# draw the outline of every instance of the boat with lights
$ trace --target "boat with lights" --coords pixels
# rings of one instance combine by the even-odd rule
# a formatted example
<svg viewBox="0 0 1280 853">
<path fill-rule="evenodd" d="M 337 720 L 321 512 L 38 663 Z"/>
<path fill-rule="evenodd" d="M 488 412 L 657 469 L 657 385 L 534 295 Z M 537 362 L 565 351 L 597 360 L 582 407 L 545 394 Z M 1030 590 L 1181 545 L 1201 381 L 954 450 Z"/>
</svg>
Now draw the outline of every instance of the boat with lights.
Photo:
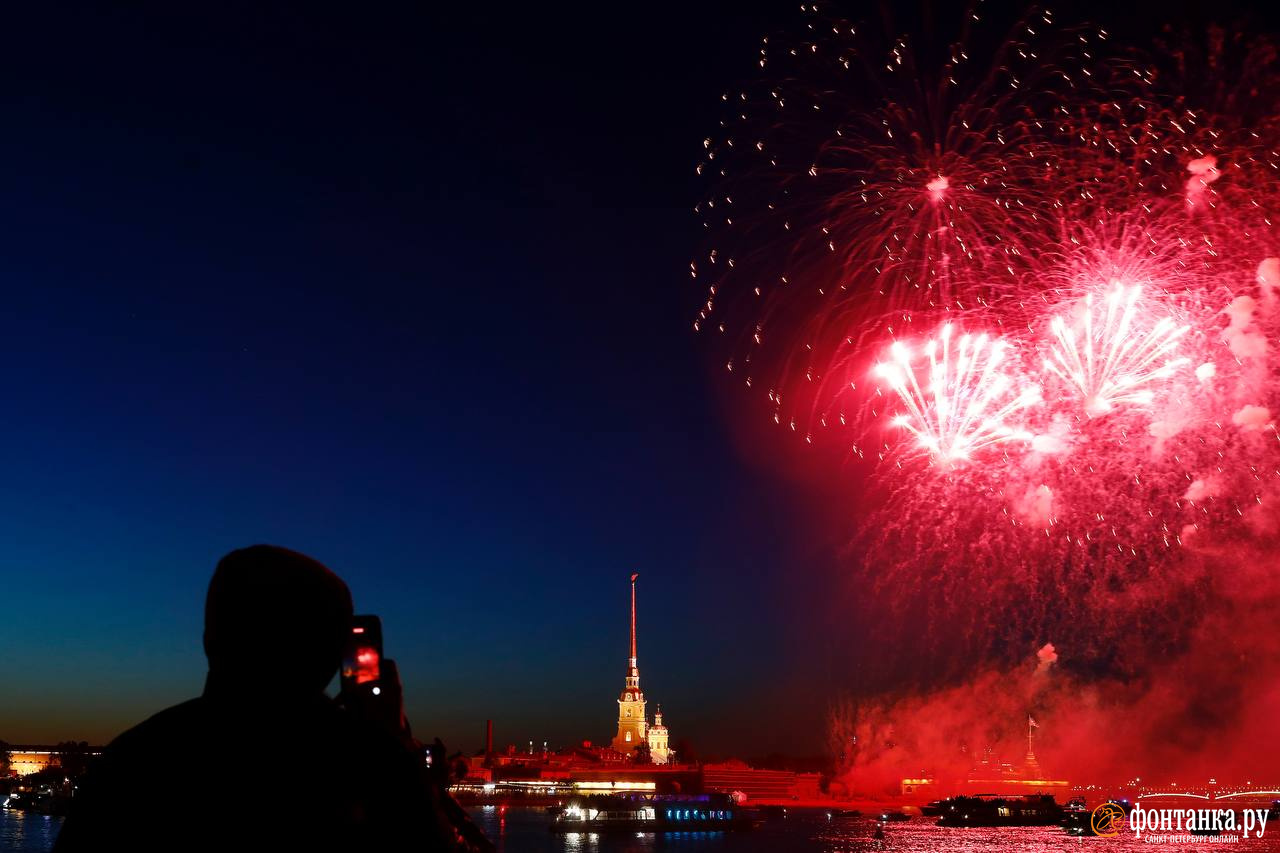
<svg viewBox="0 0 1280 853">
<path fill-rule="evenodd" d="M 556 833 L 601 832 L 713 832 L 749 829 L 753 824 L 752 818 L 727 794 L 680 795 L 676 794 L 622 794 L 580 797 L 570 800 L 561 812 L 553 815 L 549 830 Z"/>
<path fill-rule="evenodd" d="M 1067 813 L 1050 794 L 1027 794 L 1001 795 L 985 794 L 973 796 L 957 796 L 941 802 L 938 825 L 954 827 L 1030 826 L 1060 824 Z"/>
</svg>

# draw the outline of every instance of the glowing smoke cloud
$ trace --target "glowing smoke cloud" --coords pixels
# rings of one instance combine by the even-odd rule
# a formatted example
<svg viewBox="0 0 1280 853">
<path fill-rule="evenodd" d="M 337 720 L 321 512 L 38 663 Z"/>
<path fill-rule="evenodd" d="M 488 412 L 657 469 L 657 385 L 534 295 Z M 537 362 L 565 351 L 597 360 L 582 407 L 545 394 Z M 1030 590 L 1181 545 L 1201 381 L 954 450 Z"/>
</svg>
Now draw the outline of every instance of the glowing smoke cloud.
<svg viewBox="0 0 1280 853">
<path fill-rule="evenodd" d="M 1187 201 L 1190 206 L 1200 203 L 1209 185 L 1215 182 L 1223 175 L 1217 166 L 1217 158 L 1211 154 L 1191 161 L 1186 168 L 1191 176 L 1187 181 L 1185 187 Z"/>
</svg>

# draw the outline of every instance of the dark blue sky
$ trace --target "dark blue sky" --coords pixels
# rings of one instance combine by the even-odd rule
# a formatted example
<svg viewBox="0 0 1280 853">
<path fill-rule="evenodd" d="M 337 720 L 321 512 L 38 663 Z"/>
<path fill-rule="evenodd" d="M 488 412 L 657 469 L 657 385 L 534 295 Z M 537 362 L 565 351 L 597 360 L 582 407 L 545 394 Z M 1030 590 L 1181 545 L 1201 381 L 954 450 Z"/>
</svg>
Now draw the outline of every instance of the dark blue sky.
<svg viewBox="0 0 1280 853">
<path fill-rule="evenodd" d="M 751 72 L 757 36 L 793 17 L 743 17 L 732 4 L 634 6 L 629 11 L 428 11 L 406 7 L 263 12 L 250 5 L 198 12 L 166 6 L 4 14 L 0 55 L 0 293 L 0 577 L 3 581 L 0 738 L 16 742 L 81 738 L 100 741 L 202 687 L 200 636 L 204 588 L 220 554 L 249 542 L 275 542 L 313 554 L 347 578 L 360 610 L 382 615 L 388 654 L 399 658 L 416 732 L 471 750 L 492 716 L 499 741 L 608 739 L 625 666 L 627 574 L 641 572 L 641 671 L 648 697 L 662 702 L 674 733 L 706 751 L 817 750 L 827 685 L 815 614 L 832 548 L 809 531 L 796 489 L 754 458 L 768 451 L 734 435 L 732 419 L 760 416 L 721 383 L 714 352 L 688 326 L 701 295 L 685 272 L 698 238 L 693 167 L 722 89 Z"/>
</svg>

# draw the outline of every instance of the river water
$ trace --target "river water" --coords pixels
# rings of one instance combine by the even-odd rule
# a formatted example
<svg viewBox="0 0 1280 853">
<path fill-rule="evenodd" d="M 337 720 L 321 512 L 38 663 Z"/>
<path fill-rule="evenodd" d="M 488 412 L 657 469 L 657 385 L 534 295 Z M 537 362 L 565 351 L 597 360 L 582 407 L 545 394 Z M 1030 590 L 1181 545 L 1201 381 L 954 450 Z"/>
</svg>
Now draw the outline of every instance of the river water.
<svg viewBox="0 0 1280 853">
<path fill-rule="evenodd" d="M 63 819 L 43 815 L 29 814 L 16 810 L 0 809 L 0 851 L 21 851 L 21 853 L 34 853 L 50 850 Z"/>
<path fill-rule="evenodd" d="M 766 821 L 753 831 L 726 833 L 680 833 L 608 835 L 582 834 L 554 835 L 548 831 L 548 818 L 543 810 L 488 806 L 471 810 L 475 819 L 503 853 L 649 853 L 660 850 L 675 853 L 853 853 L 860 851 L 901 851 L 905 853 L 958 853 L 962 851 L 1077 851 L 1089 849 L 1101 853 L 1130 853 L 1134 851 L 1230 849 L 1236 851 L 1280 850 L 1280 831 L 1268 830 L 1268 837 L 1225 844 L 1209 837 L 1197 843 L 1150 844 L 1127 833 L 1111 838 L 1071 838 L 1056 827 L 953 829 L 937 827 L 930 818 L 887 824 L 885 841 L 873 840 L 874 823 L 870 819 L 828 818 L 823 812 L 792 813 L 785 819 Z M 50 849 L 62 819 L 0 809 L 0 852 L 41 853 Z"/>
<path fill-rule="evenodd" d="M 473 816 L 503 853 L 648 853 L 655 851 L 711 853 L 853 853 L 860 851 L 901 851 L 905 853 L 1018 850 L 1035 851 L 1078 851 L 1087 849 L 1104 853 L 1130 853 L 1134 851 L 1230 849 L 1236 851 L 1280 851 L 1280 826 L 1267 833 L 1268 837 L 1227 844 L 1208 838 L 1189 843 L 1151 844 L 1135 839 L 1130 831 L 1111 838 L 1077 838 L 1066 835 L 1060 827 L 982 828 L 939 828 L 932 818 L 915 818 L 906 822 L 886 824 L 884 841 L 872 839 L 876 823 L 869 818 L 828 818 L 824 812 L 790 812 L 788 818 L 766 821 L 750 832 L 611 835 L 554 835 L 547 830 L 548 818 L 537 810 L 487 807 L 471 811 Z"/>
</svg>

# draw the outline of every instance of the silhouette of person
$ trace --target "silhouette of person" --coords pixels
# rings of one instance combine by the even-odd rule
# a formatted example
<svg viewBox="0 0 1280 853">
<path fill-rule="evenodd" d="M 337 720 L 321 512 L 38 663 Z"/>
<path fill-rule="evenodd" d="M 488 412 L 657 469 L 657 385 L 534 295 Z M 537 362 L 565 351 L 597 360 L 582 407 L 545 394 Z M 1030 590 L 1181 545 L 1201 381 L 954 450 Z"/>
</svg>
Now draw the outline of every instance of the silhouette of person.
<svg viewBox="0 0 1280 853">
<path fill-rule="evenodd" d="M 406 729 L 398 736 L 385 723 L 339 705 L 323 693 L 336 672 L 349 634 L 353 608 L 347 584 L 318 561 L 284 548 L 260 545 L 231 552 L 220 561 L 207 590 L 204 643 L 209 668 L 203 695 L 163 711 L 114 739 L 84 777 L 53 849 L 58 853 L 92 850 L 169 851 L 200 850 L 483 850 L 489 845 L 473 826 L 459 827 L 457 807 L 425 769 L 421 751 L 409 748 Z M 393 719 L 404 719 L 397 707 Z"/>
</svg>

